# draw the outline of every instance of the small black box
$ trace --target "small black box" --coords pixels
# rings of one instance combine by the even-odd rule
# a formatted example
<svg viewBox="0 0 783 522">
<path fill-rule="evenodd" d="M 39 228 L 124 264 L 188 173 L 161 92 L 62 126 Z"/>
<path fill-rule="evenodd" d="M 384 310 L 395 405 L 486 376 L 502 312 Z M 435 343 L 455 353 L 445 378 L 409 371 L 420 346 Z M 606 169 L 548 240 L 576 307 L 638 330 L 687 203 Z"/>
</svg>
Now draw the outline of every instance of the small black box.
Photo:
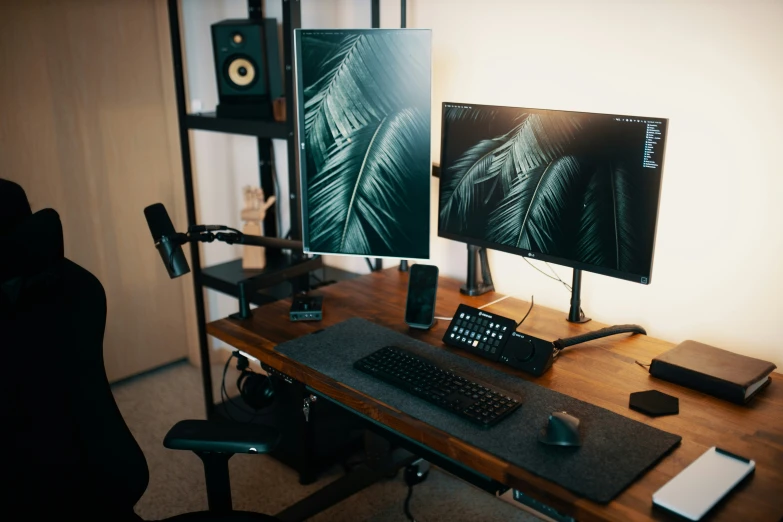
<svg viewBox="0 0 783 522">
<path fill-rule="evenodd" d="M 322 310 L 323 296 L 305 296 L 294 296 L 292 302 L 290 312 L 290 321 L 317 321 L 322 319 Z"/>
</svg>

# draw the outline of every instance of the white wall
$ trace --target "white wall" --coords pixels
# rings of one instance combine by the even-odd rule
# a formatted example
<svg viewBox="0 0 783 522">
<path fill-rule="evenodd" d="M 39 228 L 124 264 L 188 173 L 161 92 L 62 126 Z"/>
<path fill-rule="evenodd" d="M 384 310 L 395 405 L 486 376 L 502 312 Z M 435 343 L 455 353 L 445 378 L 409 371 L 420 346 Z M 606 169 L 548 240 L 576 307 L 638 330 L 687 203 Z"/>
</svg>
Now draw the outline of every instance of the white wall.
<svg viewBox="0 0 783 522">
<path fill-rule="evenodd" d="M 783 139 L 783 1 L 744 1 L 510 0 L 408 0 L 408 27 L 433 28 L 433 159 L 439 158 L 441 101 L 452 101 L 663 117 L 670 118 L 652 285 L 648 287 L 585 272 L 583 279 L 583 308 L 593 319 L 610 324 L 635 323 L 643 325 L 650 335 L 673 342 L 694 339 L 773 361 L 783 368 L 783 352 L 779 343 L 783 326 L 783 235 L 779 230 L 783 220 L 783 169 L 777 155 Z M 257 182 L 254 139 L 196 132 L 193 144 L 199 183 L 200 221 L 238 224 L 242 185 Z M 245 14 L 246 1 L 185 0 L 184 11 L 191 99 L 199 98 L 206 109 L 214 108 L 216 93 L 208 25 L 218 19 Z M 520 257 L 490 251 L 490 261 L 497 290 L 526 299 L 533 293 L 537 303 L 567 311 L 569 295 L 563 287 L 530 268 Z M 370 0 L 302 0 L 303 27 L 369 27 Z M 444 275 L 465 278 L 465 246 L 432 236 L 432 261 Z M 399 27 L 399 1 L 382 0 L 381 26 Z M 234 299 L 219 300 L 210 293 L 210 317 L 217 318 L 235 310 Z M 209 264 L 239 256 L 229 248 L 211 244 L 204 257 Z M 362 259 L 329 257 L 326 262 L 363 272 L 368 271 Z M 276 147 L 280 180 L 287 180 L 284 143 Z M 561 277 L 570 282 L 571 270 L 553 265 Z M 437 209 L 438 179 L 433 179 L 432 206 Z M 270 17 L 279 7 L 279 1 L 267 0 Z M 432 211 L 431 230 L 436 231 L 436 211 Z"/>
<path fill-rule="evenodd" d="M 433 28 L 433 158 L 439 156 L 440 102 L 453 101 L 665 117 L 670 118 L 653 274 L 650 287 L 585 272 L 583 280 L 583 309 L 595 319 L 609 324 L 639 323 L 652 335 L 673 342 L 694 339 L 783 364 L 780 339 L 783 332 L 783 236 L 780 230 L 783 219 L 783 171 L 779 157 L 783 134 L 783 1 L 656 1 L 597 0 L 455 1 L 409 1 L 409 26 Z M 566 311 L 569 295 L 561 285 L 542 276 L 516 256 L 491 251 L 490 258 L 497 290 L 523 297 L 535 294 L 536 302 Z M 446 274 L 463 277 L 462 245 L 435 238 L 433 261 Z M 563 278 L 570 281 L 571 269 L 555 267 Z"/>
</svg>

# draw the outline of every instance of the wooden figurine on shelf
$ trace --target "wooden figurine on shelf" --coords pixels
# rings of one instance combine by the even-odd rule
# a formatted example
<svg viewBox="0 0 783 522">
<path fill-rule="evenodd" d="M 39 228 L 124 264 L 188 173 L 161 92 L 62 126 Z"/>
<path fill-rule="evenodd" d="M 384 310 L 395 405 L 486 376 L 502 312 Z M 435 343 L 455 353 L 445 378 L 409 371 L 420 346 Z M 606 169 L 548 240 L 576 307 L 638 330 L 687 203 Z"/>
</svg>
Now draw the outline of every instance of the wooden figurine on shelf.
<svg viewBox="0 0 783 522">
<path fill-rule="evenodd" d="M 264 191 L 259 187 L 246 186 L 243 190 L 245 205 L 241 212 L 241 218 L 244 223 L 243 225 L 242 232 L 247 235 L 264 236 L 263 223 L 267 210 L 275 203 L 276 197 L 272 196 L 265 200 Z M 243 269 L 261 269 L 265 268 L 266 264 L 265 248 L 256 246 L 243 246 L 243 250 L 242 265 Z"/>
</svg>

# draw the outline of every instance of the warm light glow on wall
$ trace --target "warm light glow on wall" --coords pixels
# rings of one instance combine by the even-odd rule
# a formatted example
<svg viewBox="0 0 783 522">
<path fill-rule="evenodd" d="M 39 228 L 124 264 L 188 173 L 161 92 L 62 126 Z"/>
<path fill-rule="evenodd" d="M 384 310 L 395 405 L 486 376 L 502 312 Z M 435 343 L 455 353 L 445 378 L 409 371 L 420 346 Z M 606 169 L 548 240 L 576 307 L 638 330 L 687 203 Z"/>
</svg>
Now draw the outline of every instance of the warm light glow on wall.
<svg viewBox="0 0 783 522">
<path fill-rule="evenodd" d="M 783 221 L 780 145 L 783 141 L 783 33 L 779 29 L 783 6 L 780 2 L 722 2 L 706 4 L 699 2 L 497 1 L 473 2 L 412 2 L 410 26 L 433 28 L 434 104 L 451 101 L 663 117 L 670 119 L 652 284 L 648 287 L 585 272 L 583 280 L 583 308 L 595 319 L 607 323 L 640 323 L 653 335 L 673 342 L 694 339 L 783 364 L 779 340 L 783 327 L 777 317 L 783 310 L 783 234 L 778 230 Z M 569 295 L 560 284 L 543 277 L 517 256 L 491 251 L 490 255 L 497 290 L 525 297 L 535 293 L 537 303 L 567 311 Z M 433 261 L 446 274 L 464 278 L 464 245 L 436 238 Z M 433 158 L 439 158 L 440 111 L 433 113 Z M 553 266 L 570 283 L 571 269 Z"/>
<path fill-rule="evenodd" d="M 583 307 L 592 318 L 605 323 L 639 323 L 652 335 L 675 343 L 689 338 L 772 361 L 782 367 L 783 260 L 783 167 L 780 158 L 783 135 L 783 2 L 771 0 L 738 1 L 516 0 L 408 0 L 408 27 L 433 29 L 433 159 L 437 161 L 440 148 L 440 103 L 449 101 L 661 117 L 670 119 L 652 284 L 644 286 L 585 272 L 583 280 Z M 225 205 L 213 199 L 234 197 L 203 180 L 225 180 L 224 172 L 239 169 L 244 177 L 233 182 L 237 188 L 254 176 L 252 147 L 215 145 L 196 143 L 202 217 L 216 220 Z M 562 286 L 531 269 L 520 257 L 490 251 L 490 259 L 497 290 L 527 299 L 535 293 L 535 303 L 567 311 L 569 295 Z M 369 2 L 365 0 L 306 0 L 302 7 L 304 27 L 369 27 Z M 444 275 L 465 279 L 465 245 L 433 237 L 432 260 Z M 189 39 L 188 48 L 204 50 L 198 65 L 189 64 L 191 96 L 209 97 L 215 90 L 207 30 L 203 44 Z M 399 27 L 399 3 L 383 0 L 381 14 L 382 27 Z M 329 258 L 326 262 L 366 273 L 363 259 Z M 283 154 L 278 159 L 278 176 L 287 179 Z M 572 270 L 553 266 L 569 282 Z M 437 179 L 433 179 L 433 209 L 437 208 Z M 233 300 L 221 310 L 223 316 L 234 311 Z M 230 4 L 239 12 L 247 6 L 238 0 Z M 436 230 L 436 211 L 431 212 L 432 231 Z M 228 165 L 219 174 L 217 162 Z"/>
</svg>

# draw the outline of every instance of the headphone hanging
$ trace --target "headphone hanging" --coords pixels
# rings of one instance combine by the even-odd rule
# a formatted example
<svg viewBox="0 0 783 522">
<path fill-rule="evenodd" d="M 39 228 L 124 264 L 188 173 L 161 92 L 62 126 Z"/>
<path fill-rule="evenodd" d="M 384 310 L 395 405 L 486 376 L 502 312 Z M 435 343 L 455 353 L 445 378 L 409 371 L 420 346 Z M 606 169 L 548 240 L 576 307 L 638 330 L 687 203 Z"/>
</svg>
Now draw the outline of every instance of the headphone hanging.
<svg viewBox="0 0 783 522">
<path fill-rule="evenodd" d="M 275 395 L 273 383 L 269 376 L 257 373 L 250 369 L 248 359 L 237 350 L 231 354 L 237 358 L 237 368 L 241 373 L 237 380 L 237 387 L 243 400 L 247 405 L 255 410 L 260 410 L 269 407 L 274 403 Z"/>
</svg>

